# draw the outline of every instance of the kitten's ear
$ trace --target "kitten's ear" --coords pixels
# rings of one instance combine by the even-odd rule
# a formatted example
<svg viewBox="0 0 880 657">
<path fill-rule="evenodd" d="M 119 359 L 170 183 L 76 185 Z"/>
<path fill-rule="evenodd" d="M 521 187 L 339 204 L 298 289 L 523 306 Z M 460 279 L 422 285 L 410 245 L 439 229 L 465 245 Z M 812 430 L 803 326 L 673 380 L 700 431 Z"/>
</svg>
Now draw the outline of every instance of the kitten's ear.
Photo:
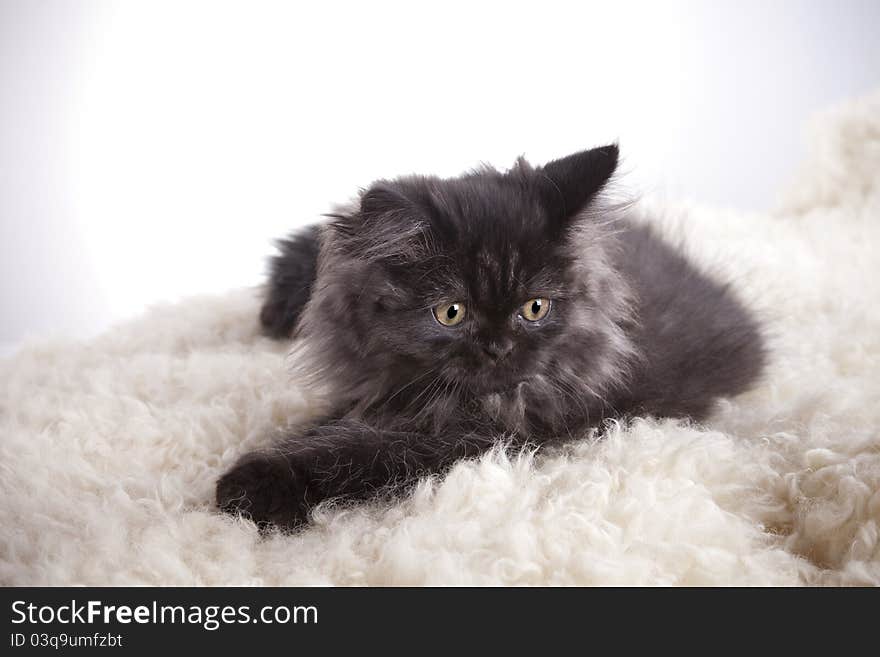
<svg viewBox="0 0 880 657">
<path fill-rule="evenodd" d="M 561 220 L 567 220 L 583 210 L 608 181 L 617 167 L 619 150 L 616 144 L 587 150 L 550 162 L 537 170 L 545 182 L 545 201 L 552 215 Z"/>
<path fill-rule="evenodd" d="M 402 192 L 386 182 L 381 181 L 374 184 L 361 195 L 359 212 L 343 216 L 338 216 L 332 226 L 341 239 L 340 243 L 348 253 L 364 260 L 383 260 L 400 261 L 408 259 L 416 259 L 421 256 L 422 237 L 425 227 L 422 213 L 415 203 Z"/>
<path fill-rule="evenodd" d="M 357 210 L 338 214 L 327 215 L 335 220 L 330 224 L 336 232 L 346 238 L 369 237 L 368 233 L 378 230 L 398 222 L 405 222 L 407 214 L 411 211 L 411 203 L 406 197 L 397 191 L 390 184 L 380 180 L 367 189 L 362 191 Z"/>
<path fill-rule="evenodd" d="M 367 217 L 383 214 L 393 214 L 412 211 L 412 204 L 405 196 L 386 184 L 376 183 L 365 191 L 361 197 L 360 204 L 361 213 Z"/>
</svg>

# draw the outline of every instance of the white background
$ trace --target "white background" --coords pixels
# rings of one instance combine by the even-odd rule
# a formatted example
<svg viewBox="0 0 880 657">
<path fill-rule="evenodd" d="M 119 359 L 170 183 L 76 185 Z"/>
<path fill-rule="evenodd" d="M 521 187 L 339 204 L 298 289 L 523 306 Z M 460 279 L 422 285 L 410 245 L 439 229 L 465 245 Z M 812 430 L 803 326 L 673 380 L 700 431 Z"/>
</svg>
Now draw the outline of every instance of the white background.
<svg viewBox="0 0 880 657">
<path fill-rule="evenodd" d="M 453 175 L 485 161 L 506 168 L 520 153 L 537 162 L 619 139 L 629 186 L 635 190 L 741 209 L 768 209 L 803 154 L 802 123 L 815 109 L 880 86 L 880 1 L 796 2 L 439 2 L 97 2 L 0 0 L 0 345 L 10 346 L 29 336 L 88 335 L 157 301 L 259 283 L 272 238 L 314 219 L 376 178 L 412 172 Z"/>
</svg>

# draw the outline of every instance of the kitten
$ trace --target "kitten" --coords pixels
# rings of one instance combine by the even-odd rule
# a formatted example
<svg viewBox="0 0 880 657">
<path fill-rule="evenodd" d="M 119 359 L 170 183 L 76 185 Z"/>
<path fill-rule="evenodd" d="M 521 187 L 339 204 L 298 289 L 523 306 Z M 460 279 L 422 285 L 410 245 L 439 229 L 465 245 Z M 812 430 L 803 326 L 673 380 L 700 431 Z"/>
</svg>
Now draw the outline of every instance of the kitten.
<svg viewBox="0 0 880 657">
<path fill-rule="evenodd" d="M 298 337 L 292 353 L 300 380 L 330 383 L 336 408 L 320 422 L 282 441 L 271 451 L 247 454 L 217 484 L 217 503 L 224 511 L 244 513 L 259 523 L 291 528 L 305 521 L 310 507 L 326 498 L 365 499 L 386 488 L 404 489 L 421 475 L 442 472 L 459 459 L 479 456 L 502 436 L 514 444 L 544 445 L 576 437 L 609 418 L 639 414 L 704 419 L 717 396 L 741 393 L 760 375 L 766 356 L 758 324 L 724 284 L 701 273 L 648 227 L 603 209 L 599 196 L 618 165 L 616 145 L 580 152 L 535 168 L 522 159 L 509 171 L 482 170 L 451 179 L 416 176 L 377 182 L 362 194 L 357 207 L 281 242 L 281 253 L 274 258 L 261 321 L 266 333 L 276 338 Z"/>
</svg>

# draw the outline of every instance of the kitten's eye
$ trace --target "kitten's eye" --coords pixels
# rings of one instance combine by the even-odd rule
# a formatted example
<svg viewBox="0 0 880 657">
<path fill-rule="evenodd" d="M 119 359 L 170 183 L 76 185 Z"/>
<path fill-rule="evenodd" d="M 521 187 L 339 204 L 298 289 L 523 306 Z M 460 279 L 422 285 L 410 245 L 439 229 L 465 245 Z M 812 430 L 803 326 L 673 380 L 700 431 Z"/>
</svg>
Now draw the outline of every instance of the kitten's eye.
<svg viewBox="0 0 880 657">
<path fill-rule="evenodd" d="M 534 322 L 541 320 L 547 315 L 550 309 L 551 303 L 550 299 L 544 298 L 537 298 L 527 301 L 521 308 L 520 313 L 523 318 L 529 321 Z"/>
<path fill-rule="evenodd" d="M 465 315 L 465 306 L 460 303 L 455 302 L 440 304 L 433 309 L 433 313 L 438 322 L 445 326 L 454 326 L 460 323 L 463 319 Z"/>
</svg>

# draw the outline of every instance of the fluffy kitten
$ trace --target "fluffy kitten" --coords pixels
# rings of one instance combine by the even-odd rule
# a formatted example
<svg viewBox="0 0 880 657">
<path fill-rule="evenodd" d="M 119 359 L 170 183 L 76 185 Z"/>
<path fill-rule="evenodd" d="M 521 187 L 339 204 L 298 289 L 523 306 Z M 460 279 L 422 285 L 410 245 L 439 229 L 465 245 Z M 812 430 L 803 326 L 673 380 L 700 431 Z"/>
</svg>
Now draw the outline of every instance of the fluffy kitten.
<svg viewBox="0 0 880 657">
<path fill-rule="evenodd" d="M 305 521 L 310 507 L 326 498 L 364 499 L 390 486 L 405 487 L 424 474 L 442 472 L 457 460 L 480 455 L 502 436 L 515 444 L 545 444 L 576 437 L 607 418 L 638 414 L 704 418 L 716 397 L 743 392 L 761 372 L 765 356 L 758 325 L 725 285 L 699 272 L 649 228 L 602 209 L 598 196 L 617 166 L 618 148 L 611 146 L 581 152 L 534 169 L 522 159 L 507 173 L 484 169 L 452 179 L 409 177 L 375 183 L 361 195 L 359 206 L 284 241 L 274 260 L 261 320 L 267 334 L 277 338 L 298 337 L 292 354 L 300 380 L 329 382 L 335 405 L 333 412 L 310 429 L 289 436 L 270 451 L 245 455 L 217 484 L 217 503 L 222 509 L 288 528 Z"/>
</svg>

